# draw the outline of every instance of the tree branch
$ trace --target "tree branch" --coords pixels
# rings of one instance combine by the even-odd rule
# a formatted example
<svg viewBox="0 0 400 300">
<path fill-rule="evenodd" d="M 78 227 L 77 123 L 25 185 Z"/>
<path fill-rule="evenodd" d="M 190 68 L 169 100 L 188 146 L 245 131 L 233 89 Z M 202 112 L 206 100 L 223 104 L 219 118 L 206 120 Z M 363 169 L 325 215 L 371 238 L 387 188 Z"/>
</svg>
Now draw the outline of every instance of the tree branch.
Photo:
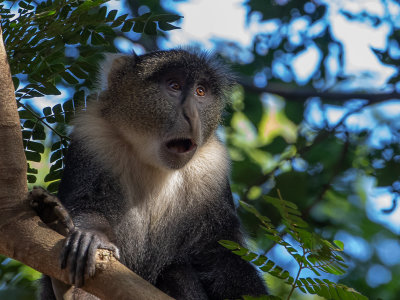
<svg viewBox="0 0 400 300">
<path fill-rule="evenodd" d="M 262 88 L 257 87 L 245 80 L 239 80 L 239 84 L 240 84 L 247 90 L 256 93 L 266 93 L 275 94 L 285 98 L 290 101 L 303 101 L 309 98 L 315 97 L 337 101 L 339 102 L 354 99 L 361 99 L 368 100 L 370 104 L 383 102 L 383 101 L 395 99 L 400 99 L 400 93 L 396 92 L 384 93 L 372 93 L 368 92 L 362 93 L 331 92 L 321 92 L 313 90 L 304 90 L 297 88 L 295 89 L 291 87 L 280 84 L 269 83 L 266 87 Z"/>
</svg>

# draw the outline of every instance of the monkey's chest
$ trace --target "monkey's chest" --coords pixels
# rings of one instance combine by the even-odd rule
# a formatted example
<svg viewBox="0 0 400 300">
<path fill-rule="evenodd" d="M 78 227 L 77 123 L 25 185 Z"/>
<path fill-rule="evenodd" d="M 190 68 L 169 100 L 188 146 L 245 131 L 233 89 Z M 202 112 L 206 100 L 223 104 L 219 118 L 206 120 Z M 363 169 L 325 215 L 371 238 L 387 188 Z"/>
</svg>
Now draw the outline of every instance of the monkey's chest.
<svg viewBox="0 0 400 300">
<path fill-rule="evenodd" d="M 115 234 L 117 238 L 117 244 L 121 251 L 123 263 L 143 277 L 153 282 L 155 281 L 161 269 L 166 265 L 177 259 L 177 255 L 181 255 L 188 251 L 188 244 L 184 242 L 190 235 L 191 228 L 188 224 L 193 223 L 193 216 L 197 216 L 193 205 L 186 205 L 182 203 L 184 195 L 174 194 L 173 197 L 161 199 L 151 199 L 156 201 L 148 201 L 143 203 L 143 205 L 131 206 L 118 222 L 115 228 Z M 181 202 L 180 204 L 171 201 Z"/>
</svg>

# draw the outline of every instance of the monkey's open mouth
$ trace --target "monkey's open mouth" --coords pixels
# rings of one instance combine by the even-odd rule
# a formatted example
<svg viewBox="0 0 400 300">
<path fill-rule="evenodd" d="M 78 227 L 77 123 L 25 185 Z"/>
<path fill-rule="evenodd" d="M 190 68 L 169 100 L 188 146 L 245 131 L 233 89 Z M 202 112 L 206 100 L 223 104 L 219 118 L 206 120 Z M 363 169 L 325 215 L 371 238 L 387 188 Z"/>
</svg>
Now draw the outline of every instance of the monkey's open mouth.
<svg viewBox="0 0 400 300">
<path fill-rule="evenodd" d="M 175 153 L 181 154 L 184 153 L 194 150 L 197 146 L 191 139 L 175 139 L 168 141 L 166 144 L 167 149 L 172 152 Z"/>
</svg>

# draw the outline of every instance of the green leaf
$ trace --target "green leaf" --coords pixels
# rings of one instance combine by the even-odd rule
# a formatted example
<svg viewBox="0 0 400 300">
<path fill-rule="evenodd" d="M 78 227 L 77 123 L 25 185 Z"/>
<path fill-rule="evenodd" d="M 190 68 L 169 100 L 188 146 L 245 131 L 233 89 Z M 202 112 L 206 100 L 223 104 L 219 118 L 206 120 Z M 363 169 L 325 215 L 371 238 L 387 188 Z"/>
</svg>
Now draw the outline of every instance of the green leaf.
<svg viewBox="0 0 400 300">
<path fill-rule="evenodd" d="M 50 158 L 50 163 L 52 163 L 57 160 L 61 158 L 63 155 L 62 149 L 61 149 L 59 150 L 58 150 L 52 153 L 51 157 Z"/>
<path fill-rule="evenodd" d="M 83 90 L 79 90 L 81 91 L 76 92 L 73 97 L 74 105 L 74 106 L 76 110 L 79 106 L 80 107 L 84 106 L 85 102 L 85 92 Z"/>
<path fill-rule="evenodd" d="M 36 124 L 37 123 L 31 120 L 27 120 L 23 123 L 23 126 L 24 128 L 28 128 L 33 129 L 35 126 Z"/>
<path fill-rule="evenodd" d="M 72 98 L 71 100 L 69 100 L 65 102 L 64 102 L 62 106 L 64 111 L 66 112 L 67 111 L 72 111 L 70 112 L 74 111 Z"/>
<path fill-rule="evenodd" d="M 177 29 L 181 29 L 179 28 L 181 27 L 175 26 L 166 22 L 158 22 L 158 25 L 161 30 L 166 31 Z"/>
<path fill-rule="evenodd" d="M 160 15 L 155 15 L 151 17 L 152 22 L 153 21 L 164 22 L 168 22 L 168 23 L 177 21 L 182 18 L 183 18 L 183 16 L 171 14 L 158 14 Z"/>
<path fill-rule="evenodd" d="M 22 130 L 22 135 L 23 139 L 28 140 L 32 137 L 32 131 L 30 130 Z"/>
<path fill-rule="evenodd" d="M 34 168 L 31 168 L 29 162 L 28 164 L 27 173 L 34 174 L 38 174 L 38 169 Z"/>
<path fill-rule="evenodd" d="M 65 66 L 64 65 L 60 63 L 61 64 L 54 64 L 50 66 L 52 67 L 50 67 L 52 71 L 52 72 L 57 73 L 59 73 L 65 70 Z"/>
<path fill-rule="evenodd" d="M 88 78 L 88 74 L 83 71 L 76 65 L 72 65 L 72 66 L 68 68 L 69 71 L 78 78 L 82 79 L 86 79 Z"/>
<path fill-rule="evenodd" d="M 242 257 L 248 254 L 249 250 L 243 247 L 239 246 L 239 249 L 238 250 L 234 250 L 231 252 Z"/>
<path fill-rule="evenodd" d="M 45 95 L 34 90 L 30 90 L 32 91 L 28 92 L 28 96 L 29 95 L 33 97 L 42 97 Z"/>
<path fill-rule="evenodd" d="M 30 119 L 34 118 L 34 116 L 30 111 L 23 109 L 22 109 L 18 111 L 20 119 Z"/>
<path fill-rule="evenodd" d="M 91 31 L 86 28 L 85 29 L 81 31 L 80 38 L 80 43 L 84 45 L 86 45 L 88 42 L 88 40 L 91 34 Z"/>
<path fill-rule="evenodd" d="M 20 1 L 18 4 L 20 7 L 28 10 L 33 10 L 35 7 L 31 5 L 30 5 L 24 1 Z"/>
<path fill-rule="evenodd" d="M 100 21 L 106 20 L 107 8 L 106 6 L 102 6 L 99 10 L 97 14 L 97 20 Z"/>
<path fill-rule="evenodd" d="M 29 161 L 38 162 L 40 162 L 41 158 L 41 155 L 40 154 L 36 152 L 30 151 L 25 150 L 26 159 Z"/>
<path fill-rule="evenodd" d="M 284 110 L 287 117 L 296 124 L 300 124 L 303 119 L 304 110 L 305 106 L 303 101 L 286 101 L 285 104 Z"/>
<path fill-rule="evenodd" d="M 143 32 L 149 35 L 156 35 L 157 33 L 156 27 L 156 23 L 148 21 L 145 26 Z"/>
<path fill-rule="evenodd" d="M 106 18 L 106 22 L 110 22 L 114 20 L 118 12 L 117 10 L 111 10 L 108 14 Z"/>
<path fill-rule="evenodd" d="M 45 148 L 44 148 L 43 144 L 37 142 L 29 141 L 28 140 L 27 147 L 28 149 L 32 151 L 40 153 L 44 153 Z"/>
<path fill-rule="evenodd" d="M 52 193 L 56 193 L 58 191 L 58 187 L 59 187 L 60 182 L 59 180 L 57 181 L 51 182 L 46 188 L 48 192 Z"/>
<path fill-rule="evenodd" d="M 132 30 L 135 32 L 139 33 L 143 33 L 145 25 L 145 23 L 140 21 L 136 21 L 134 25 Z"/>
<path fill-rule="evenodd" d="M 43 114 L 46 116 L 48 116 L 52 114 L 52 111 L 50 107 L 47 107 L 43 108 Z"/>
<path fill-rule="evenodd" d="M 241 257 L 243 259 L 247 261 L 251 261 L 255 259 L 257 256 L 258 258 L 258 255 L 252 252 L 249 252 L 248 254 Z"/>
<path fill-rule="evenodd" d="M 340 250 L 343 251 L 344 249 L 344 243 L 342 241 L 338 240 L 335 240 L 333 241 L 335 245 L 337 245 Z"/>
<path fill-rule="evenodd" d="M 111 27 L 117 27 L 121 25 L 125 20 L 128 15 L 129 14 L 125 14 L 120 16 L 111 24 Z"/>
<path fill-rule="evenodd" d="M 53 83 L 49 82 L 41 82 L 44 87 L 44 88 L 43 92 L 47 95 L 61 95 L 61 93 Z"/>
<path fill-rule="evenodd" d="M 264 236 L 269 239 L 277 243 L 281 243 L 282 239 L 281 237 L 277 235 L 265 234 Z"/>
<path fill-rule="evenodd" d="M 268 272 L 269 271 L 274 267 L 275 263 L 273 261 L 269 260 L 268 261 L 266 264 L 259 268 L 261 270 L 264 272 Z"/>
<path fill-rule="evenodd" d="M 153 15 L 151 14 L 153 13 L 150 12 L 146 13 L 140 16 L 136 17 L 130 20 L 137 22 L 138 21 L 145 22 Z"/>
<path fill-rule="evenodd" d="M 91 43 L 94 45 L 108 45 L 108 42 L 105 40 L 103 36 L 96 32 L 92 32 L 91 37 Z"/>
<path fill-rule="evenodd" d="M 59 141 L 54 143 L 53 144 L 52 146 L 51 149 L 52 152 L 61 148 L 61 141 Z"/>
<path fill-rule="evenodd" d="M 20 83 L 20 80 L 15 76 L 12 77 L 14 88 L 16 91 Z"/>
<path fill-rule="evenodd" d="M 252 262 L 254 265 L 259 266 L 263 265 L 267 260 L 267 257 L 266 257 L 262 255 L 260 255 L 257 259 Z"/>
<path fill-rule="evenodd" d="M 240 246 L 239 244 L 233 241 L 225 240 L 221 240 L 217 242 L 226 248 L 230 250 L 234 250 L 239 248 Z"/>
<path fill-rule="evenodd" d="M 45 140 L 46 136 L 45 134 L 43 125 L 42 125 L 39 123 L 38 122 L 32 132 L 32 138 L 35 140 Z"/>
<path fill-rule="evenodd" d="M 67 72 L 63 72 L 60 74 L 65 81 L 70 84 L 75 85 L 73 84 L 78 84 L 79 82 L 78 80 L 69 73 Z"/>
<path fill-rule="evenodd" d="M 46 175 L 44 179 L 44 182 L 47 182 L 61 179 L 62 171 L 63 170 L 57 170 L 59 171 L 55 171 Z"/>
<path fill-rule="evenodd" d="M 62 109 L 61 104 L 56 104 L 52 109 L 52 110 L 54 114 L 61 113 L 62 113 Z"/>
<path fill-rule="evenodd" d="M 36 176 L 32 175 L 29 175 L 28 173 L 27 177 L 28 183 L 35 183 L 37 179 Z"/>
<path fill-rule="evenodd" d="M 122 27 L 121 30 L 123 32 L 129 32 L 131 29 L 133 25 L 133 22 L 131 21 L 126 21 Z"/>
<path fill-rule="evenodd" d="M 387 162 L 383 168 L 377 169 L 374 171 L 377 181 L 377 185 L 380 186 L 390 186 L 397 180 L 399 180 L 400 168 L 400 161 L 397 160 L 393 158 Z"/>
<path fill-rule="evenodd" d="M 63 164 L 63 160 L 61 159 L 57 160 L 53 165 L 51 165 L 50 169 L 50 173 L 52 173 L 58 170 L 62 169 Z"/>
</svg>

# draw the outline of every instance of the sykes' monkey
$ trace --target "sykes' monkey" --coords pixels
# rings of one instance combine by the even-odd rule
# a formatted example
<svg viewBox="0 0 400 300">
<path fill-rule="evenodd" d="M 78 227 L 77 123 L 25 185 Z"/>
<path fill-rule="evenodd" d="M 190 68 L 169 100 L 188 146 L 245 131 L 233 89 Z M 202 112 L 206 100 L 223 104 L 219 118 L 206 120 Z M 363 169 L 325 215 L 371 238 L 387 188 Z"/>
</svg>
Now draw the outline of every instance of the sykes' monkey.
<svg viewBox="0 0 400 300">
<path fill-rule="evenodd" d="M 107 85 L 96 103 L 90 103 L 86 112 L 77 117 L 62 179 L 59 189 L 59 198 L 70 214 L 76 227 L 67 237 L 63 254 L 62 267 L 69 267 L 71 283 L 78 287 L 84 283 L 84 274 L 94 275 L 94 254 L 97 248 L 111 249 L 123 264 L 171 296 L 178 299 L 227 299 L 238 298 L 242 295 L 257 295 L 266 294 L 265 286 L 256 271 L 250 264 L 219 245 L 218 241 L 223 239 L 243 242 L 229 184 L 229 162 L 226 150 L 215 134 L 232 84 L 231 78 L 226 70 L 208 55 L 179 50 L 153 52 L 140 56 L 134 55 L 116 57 L 108 67 Z M 42 291 L 43 298 L 55 297 L 50 284 Z M 75 295 L 80 295 L 80 300 L 94 297 L 76 288 Z"/>
</svg>

